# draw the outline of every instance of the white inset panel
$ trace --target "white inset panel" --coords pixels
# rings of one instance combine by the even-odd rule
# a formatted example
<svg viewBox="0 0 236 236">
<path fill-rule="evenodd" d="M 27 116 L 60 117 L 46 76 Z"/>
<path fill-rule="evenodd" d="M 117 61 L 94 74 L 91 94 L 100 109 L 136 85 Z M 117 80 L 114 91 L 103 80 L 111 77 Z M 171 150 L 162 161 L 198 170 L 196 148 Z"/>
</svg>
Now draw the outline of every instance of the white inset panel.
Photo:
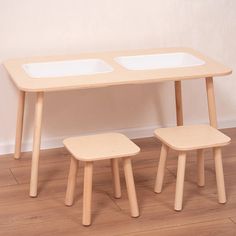
<svg viewBox="0 0 236 236">
<path fill-rule="evenodd" d="M 206 63 L 202 60 L 190 54 L 186 53 L 179 52 L 177 53 L 155 54 L 146 55 L 128 56 L 123 56 L 114 58 L 114 60 L 127 69 L 132 70 L 152 70 L 166 68 L 190 67 L 191 67 L 205 64 Z"/>
<path fill-rule="evenodd" d="M 24 70 L 30 77 L 35 78 L 41 78 L 60 77 L 75 76 L 84 75 L 89 75 L 101 73 L 107 73 L 113 71 L 113 68 L 101 59 L 81 59 L 81 60 L 59 61 L 50 62 L 36 63 L 25 64 L 23 65 L 22 66 Z"/>
</svg>

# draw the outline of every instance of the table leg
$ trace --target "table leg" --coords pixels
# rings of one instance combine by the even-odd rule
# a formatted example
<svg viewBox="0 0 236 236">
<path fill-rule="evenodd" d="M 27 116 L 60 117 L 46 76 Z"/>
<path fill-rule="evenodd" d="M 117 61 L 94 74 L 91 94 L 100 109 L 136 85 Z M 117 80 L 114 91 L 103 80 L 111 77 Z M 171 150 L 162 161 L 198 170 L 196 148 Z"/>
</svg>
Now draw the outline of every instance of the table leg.
<svg viewBox="0 0 236 236">
<path fill-rule="evenodd" d="M 36 197 L 37 195 L 38 174 L 38 172 L 39 154 L 40 150 L 41 136 L 42 116 L 43 108 L 43 103 L 44 93 L 42 92 L 38 92 L 37 95 L 37 100 L 35 106 L 35 111 L 34 130 L 33 148 L 32 155 L 32 162 L 31 171 L 30 190 L 30 196 L 32 197 Z"/>
<path fill-rule="evenodd" d="M 204 151 L 203 149 L 199 149 L 198 151 L 197 149 L 197 182 L 198 186 L 199 186 L 203 187 L 205 184 L 205 177 L 204 160 Z"/>
<path fill-rule="evenodd" d="M 136 193 L 134 181 L 132 166 L 131 159 L 130 157 L 127 157 L 123 158 L 124 171 L 126 184 L 127 188 L 127 192 L 130 205 L 131 212 L 131 216 L 134 217 L 138 217 L 139 215 L 139 210 Z"/>
<path fill-rule="evenodd" d="M 15 159 L 19 159 L 21 154 L 22 135 L 23 131 L 23 120 L 24 116 L 25 98 L 25 92 L 23 91 L 19 91 L 18 105 L 17 118 L 16 129 L 15 146 L 15 150 L 14 157 Z"/>
<path fill-rule="evenodd" d="M 163 144 L 162 144 L 160 156 L 160 160 L 159 161 L 157 174 L 155 183 L 154 192 L 159 193 L 161 193 L 163 184 L 164 177 L 166 164 L 166 160 L 168 153 L 168 149 L 169 149 L 167 145 Z"/>
<path fill-rule="evenodd" d="M 177 124 L 178 126 L 182 126 L 183 124 L 183 112 L 182 99 L 181 82 L 182 81 L 175 81 L 175 94 L 176 108 L 176 112 Z"/>
<path fill-rule="evenodd" d="M 74 201 L 74 196 L 76 185 L 77 176 L 78 168 L 79 161 L 72 156 L 71 159 L 69 171 L 69 174 L 67 183 L 67 187 L 65 201 L 65 205 L 68 206 L 72 206 Z"/>
<path fill-rule="evenodd" d="M 121 198 L 121 186 L 120 182 L 119 165 L 119 161 L 116 157 L 115 159 L 111 159 L 112 174 L 113 186 L 114 197 L 117 198 Z"/>
<path fill-rule="evenodd" d="M 215 100 L 214 89 L 213 78 L 211 77 L 207 77 L 206 80 L 206 87 L 208 103 L 208 109 L 209 115 L 210 125 L 216 128 L 217 128 L 217 120 L 216 107 Z"/>
</svg>

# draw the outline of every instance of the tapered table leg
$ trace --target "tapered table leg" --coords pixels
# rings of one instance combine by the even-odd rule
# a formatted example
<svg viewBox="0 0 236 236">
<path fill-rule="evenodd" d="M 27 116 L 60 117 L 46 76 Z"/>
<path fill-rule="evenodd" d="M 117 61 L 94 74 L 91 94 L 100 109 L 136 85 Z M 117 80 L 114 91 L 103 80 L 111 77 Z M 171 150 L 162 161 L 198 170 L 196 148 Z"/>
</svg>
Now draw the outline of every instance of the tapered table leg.
<svg viewBox="0 0 236 236">
<path fill-rule="evenodd" d="M 113 187 L 114 197 L 117 198 L 121 198 L 121 186 L 120 182 L 119 165 L 119 161 L 116 157 L 116 159 L 111 159 L 111 167 L 112 171 Z"/>
<path fill-rule="evenodd" d="M 76 181 L 78 169 L 78 165 L 79 161 L 73 157 L 71 157 L 71 159 L 69 173 L 67 187 L 65 200 L 65 204 L 66 206 L 70 206 L 72 205 L 74 200 L 74 196 L 76 185 Z"/>
<path fill-rule="evenodd" d="M 130 157 L 126 157 L 124 158 L 123 159 L 124 171 L 126 183 L 128 196 L 131 210 L 131 216 L 134 217 L 138 217 L 139 215 L 139 210 L 136 193 L 135 187 L 133 174 L 132 167 L 131 159 Z"/>
<path fill-rule="evenodd" d="M 42 120 L 43 106 L 44 93 L 42 92 L 38 92 L 37 94 L 37 98 L 35 106 L 35 111 L 34 130 L 33 146 L 32 157 L 31 175 L 30 186 L 30 196 L 32 197 L 36 197 L 37 195 L 38 175 L 39 154 L 40 153 L 41 133 Z"/>
<path fill-rule="evenodd" d="M 175 93 L 176 109 L 176 114 L 177 124 L 178 126 L 182 126 L 183 124 L 183 113 L 182 98 L 181 81 L 175 81 Z"/>
<path fill-rule="evenodd" d="M 206 80 L 206 88 L 207 94 L 208 106 L 209 118 L 211 127 L 212 125 L 215 128 L 217 128 L 217 122 L 216 105 L 215 100 L 214 89 L 213 78 L 211 77 L 207 77 Z"/>
<path fill-rule="evenodd" d="M 23 91 L 19 91 L 18 105 L 17 118 L 16 128 L 15 145 L 15 150 L 14 157 L 15 159 L 19 159 L 21 154 L 22 135 L 23 131 L 23 120 L 24 116 L 25 98 L 25 92 Z"/>
<path fill-rule="evenodd" d="M 203 149 L 199 149 L 198 151 L 197 149 L 197 180 L 198 186 L 199 186 L 203 187 L 205 184 L 205 177 L 204 162 L 204 153 Z"/>
<path fill-rule="evenodd" d="M 162 144 L 160 156 L 160 160 L 159 161 L 157 174 L 155 183 L 154 192 L 159 193 L 161 193 L 163 184 L 165 170 L 167 154 L 168 154 L 168 149 L 169 149 L 167 145 L 163 144 Z"/>
</svg>

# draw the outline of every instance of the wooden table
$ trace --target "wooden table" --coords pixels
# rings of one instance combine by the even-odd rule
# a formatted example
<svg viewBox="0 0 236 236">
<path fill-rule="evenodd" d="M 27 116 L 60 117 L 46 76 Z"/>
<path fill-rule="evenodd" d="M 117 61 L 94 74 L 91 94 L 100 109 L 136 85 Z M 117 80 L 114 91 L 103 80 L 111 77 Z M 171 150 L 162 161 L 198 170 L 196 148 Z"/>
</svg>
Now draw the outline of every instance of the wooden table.
<svg viewBox="0 0 236 236">
<path fill-rule="evenodd" d="M 175 85 L 176 114 L 177 120 L 177 125 L 183 125 L 183 114 L 181 88 L 181 81 L 189 79 L 198 79 L 205 78 L 206 82 L 206 88 L 208 103 L 209 119 L 212 126 L 217 128 L 217 120 L 213 81 L 213 77 L 228 75 L 232 73 L 231 69 L 213 60 L 192 49 L 186 48 L 164 48 L 160 49 L 152 49 L 125 51 L 94 53 L 75 55 L 42 57 L 38 57 L 19 59 L 5 60 L 4 65 L 13 81 L 19 90 L 19 95 L 17 121 L 15 147 L 15 152 L 14 157 L 19 160 L 21 153 L 21 148 L 23 124 L 25 97 L 26 92 L 33 92 L 37 94 L 37 99 L 35 105 L 34 134 L 33 141 L 32 162 L 30 188 L 30 197 L 37 197 L 38 173 L 38 168 L 41 138 L 41 130 L 43 110 L 44 96 L 44 92 L 81 89 L 96 88 L 109 86 L 133 84 L 143 84 L 170 81 L 174 81 Z M 113 67 L 113 71 L 109 73 L 105 73 L 90 75 L 85 75 L 65 77 L 32 79 L 22 68 L 23 64 L 38 62 L 45 62 L 71 60 L 85 59 L 88 58 L 100 58 Z M 128 56 L 144 54 L 175 53 L 173 52 L 185 52 L 193 55 L 206 62 L 205 64 L 193 67 L 171 68 L 148 70 L 127 70 L 116 62 L 114 58 L 120 56 Z"/>
</svg>

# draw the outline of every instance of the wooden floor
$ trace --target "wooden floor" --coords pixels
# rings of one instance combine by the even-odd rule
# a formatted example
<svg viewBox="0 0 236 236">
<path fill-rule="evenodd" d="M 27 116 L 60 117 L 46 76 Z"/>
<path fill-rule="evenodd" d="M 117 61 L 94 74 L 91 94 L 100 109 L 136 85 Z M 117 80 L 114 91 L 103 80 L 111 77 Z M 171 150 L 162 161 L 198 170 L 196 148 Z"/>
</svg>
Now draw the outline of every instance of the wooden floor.
<svg viewBox="0 0 236 236">
<path fill-rule="evenodd" d="M 160 144 L 153 138 L 134 140 L 141 147 L 142 152 L 133 159 L 133 165 L 137 192 L 141 214 L 140 218 L 131 218 L 129 214 L 129 208 L 123 174 L 123 168 L 121 168 L 122 186 L 122 199 L 114 199 L 112 195 L 111 176 L 109 161 L 100 162 L 95 164 L 94 171 L 93 214 L 92 218 L 93 222 L 92 226 L 86 227 L 81 226 L 82 206 L 82 185 L 83 167 L 79 171 L 75 205 L 71 207 L 63 206 L 70 155 L 64 148 L 41 151 L 39 194 L 38 198 L 28 198 L 31 153 L 23 153 L 21 160 L 14 160 L 11 154 L 0 157 L 0 235 L 8 236 L 31 235 L 35 236 L 39 235 L 48 236 L 92 235 L 99 236 L 125 235 L 146 236 L 152 235 L 165 236 L 175 235 L 188 236 L 212 235 L 235 236 L 236 232 L 236 128 L 223 130 L 234 140 L 231 145 L 223 149 L 225 178 L 228 201 L 225 205 L 218 204 L 213 162 L 210 150 L 206 150 L 206 186 L 202 188 L 196 186 L 196 161 L 194 152 L 190 152 L 187 160 L 183 212 L 177 212 L 173 211 L 174 201 L 176 166 L 177 162 L 176 153 L 170 152 L 166 173 L 164 188 L 162 194 L 155 194 L 153 190 L 160 149 Z"/>
</svg>

